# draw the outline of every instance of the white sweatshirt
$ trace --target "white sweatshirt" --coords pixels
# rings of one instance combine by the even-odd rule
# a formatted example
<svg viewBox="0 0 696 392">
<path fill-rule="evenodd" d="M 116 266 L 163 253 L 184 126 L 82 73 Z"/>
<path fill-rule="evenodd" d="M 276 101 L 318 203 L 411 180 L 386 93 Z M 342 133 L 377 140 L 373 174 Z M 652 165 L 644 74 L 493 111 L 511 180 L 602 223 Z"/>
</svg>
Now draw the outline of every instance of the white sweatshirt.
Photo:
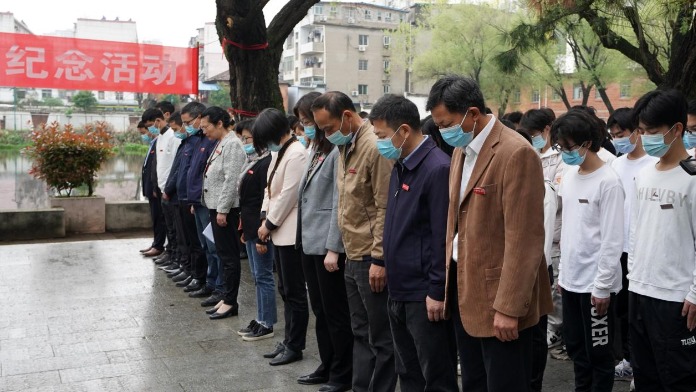
<svg viewBox="0 0 696 392">
<path fill-rule="evenodd" d="M 647 166 L 656 164 L 660 159 L 647 155 L 635 160 L 628 159 L 628 155 L 624 155 L 612 161 L 611 166 L 617 173 L 621 180 L 625 194 L 624 213 L 624 241 L 623 252 L 628 253 L 629 249 L 630 233 L 630 217 L 635 198 L 635 178 L 640 171 Z"/>
<path fill-rule="evenodd" d="M 629 291 L 665 301 L 682 302 L 687 299 L 692 303 L 696 303 L 696 207 L 696 176 L 690 176 L 679 166 L 667 171 L 659 171 L 652 165 L 641 171 L 636 178 L 636 201 L 632 210 L 630 248 L 628 266 Z"/>
<path fill-rule="evenodd" d="M 544 228 L 545 232 L 544 253 L 546 259 L 547 267 L 552 265 L 552 255 L 553 257 L 552 246 L 554 241 L 556 217 L 558 195 L 556 189 L 552 184 L 551 181 L 545 180 L 544 214 Z"/>
<path fill-rule="evenodd" d="M 559 269 L 559 285 L 566 290 L 578 293 L 589 293 L 598 298 L 608 298 L 610 294 L 619 292 L 622 286 L 620 258 L 623 247 L 623 215 L 624 193 L 619 177 L 609 165 L 606 164 L 599 169 L 587 175 L 580 175 L 577 168 L 569 168 L 565 171 L 560 191 L 563 204 L 563 224 L 561 236 L 561 255 Z"/>
<path fill-rule="evenodd" d="M 157 171 L 157 179 L 159 190 L 164 190 L 175 156 L 181 140 L 174 136 L 174 132 L 170 127 L 165 133 L 158 136 L 156 141 Z"/>
</svg>

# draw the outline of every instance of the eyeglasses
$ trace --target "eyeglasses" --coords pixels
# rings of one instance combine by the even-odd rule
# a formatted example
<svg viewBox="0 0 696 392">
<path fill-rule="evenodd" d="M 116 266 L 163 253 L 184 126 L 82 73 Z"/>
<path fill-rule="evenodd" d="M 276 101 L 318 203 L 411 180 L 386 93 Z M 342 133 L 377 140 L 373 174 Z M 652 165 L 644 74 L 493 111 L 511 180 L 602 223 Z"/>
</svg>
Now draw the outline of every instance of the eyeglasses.
<svg viewBox="0 0 696 392">
<path fill-rule="evenodd" d="M 316 124 L 312 121 L 308 120 L 300 120 L 300 124 L 304 127 L 309 126 L 313 126 Z"/>
<path fill-rule="evenodd" d="M 579 148 L 582 146 L 580 145 L 575 144 L 571 146 L 570 146 L 567 148 L 562 147 L 559 143 L 555 144 L 551 147 L 556 151 L 565 152 L 570 152 L 574 150 L 576 146 L 577 147 Z"/>
<path fill-rule="evenodd" d="M 183 121 L 183 124 L 187 126 L 189 126 L 193 124 L 198 117 L 197 117 L 195 118 L 194 118 L 188 121 Z"/>
</svg>

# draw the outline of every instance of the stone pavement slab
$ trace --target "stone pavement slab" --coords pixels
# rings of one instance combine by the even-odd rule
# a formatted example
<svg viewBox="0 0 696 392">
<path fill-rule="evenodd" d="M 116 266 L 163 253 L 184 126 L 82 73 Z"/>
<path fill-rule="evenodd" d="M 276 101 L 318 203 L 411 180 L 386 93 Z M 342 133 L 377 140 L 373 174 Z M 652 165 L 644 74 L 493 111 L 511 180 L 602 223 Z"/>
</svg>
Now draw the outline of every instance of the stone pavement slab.
<svg viewBox="0 0 696 392">
<path fill-rule="evenodd" d="M 242 341 L 235 332 L 255 317 L 255 292 L 246 261 L 242 260 L 242 281 L 240 291 L 240 316 L 211 322 L 197 300 L 189 298 L 147 259 L 136 252 L 147 245 L 148 239 L 103 235 L 82 237 L 81 241 L 0 245 L 0 391 L 316 391 L 317 387 L 297 385 L 295 378 L 313 371 L 319 363 L 312 321 L 308 335 L 308 345 L 303 361 L 275 368 L 268 365 L 262 354 L 271 350 L 277 341 L 282 339 L 283 322 L 277 323 L 275 338 L 252 343 Z M 572 365 L 549 359 L 544 391 L 572 391 Z M 628 391 L 628 383 L 617 383 L 614 391 Z M 282 320 L 282 306 L 279 306 L 279 319 Z"/>
</svg>

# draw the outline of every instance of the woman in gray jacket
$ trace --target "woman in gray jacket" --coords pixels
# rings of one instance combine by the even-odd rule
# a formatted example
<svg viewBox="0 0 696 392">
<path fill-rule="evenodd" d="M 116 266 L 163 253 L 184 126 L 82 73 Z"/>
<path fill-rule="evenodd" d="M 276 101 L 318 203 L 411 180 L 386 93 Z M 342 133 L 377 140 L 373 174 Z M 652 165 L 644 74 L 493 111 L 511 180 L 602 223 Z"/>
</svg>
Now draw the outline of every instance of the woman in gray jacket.
<svg viewBox="0 0 696 392">
<path fill-rule="evenodd" d="M 315 329 L 321 363 L 315 371 L 298 379 L 299 384 L 313 384 L 328 383 L 320 390 L 333 391 L 346 391 L 351 388 L 352 378 L 352 363 L 353 335 L 344 278 L 345 254 L 338 225 L 338 196 L 336 184 L 338 149 L 325 138 L 323 131 L 317 128 L 310 110 L 312 103 L 319 93 L 309 93 L 300 99 L 294 109 L 295 114 L 300 120 L 305 129 L 305 135 L 311 139 L 309 161 L 305 168 L 299 189 L 299 214 L 296 246 L 302 250 L 302 265 L 308 289 L 312 310 L 316 318 Z"/>
<path fill-rule="evenodd" d="M 238 315 L 238 305 L 237 300 L 240 282 L 241 265 L 238 233 L 237 229 L 239 224 L 239 196 L 237 183 L 246 159 L 241 141 L 234 134 L 229 131 L 231 120 L 229 113 L 222 108 L 213 106 L 205 110 L 202 115 L 201 125 L 207 138 L 219 140 L 208 160 L 204 173 L 202 204 L 209 209 L 211 224 L 217 252 L 220 263 L 219 270 L 223 275 L 223 292 L 219 301 L 215 307 L 207 310 L 211 320 L 215 320 Z"/>
</svg>

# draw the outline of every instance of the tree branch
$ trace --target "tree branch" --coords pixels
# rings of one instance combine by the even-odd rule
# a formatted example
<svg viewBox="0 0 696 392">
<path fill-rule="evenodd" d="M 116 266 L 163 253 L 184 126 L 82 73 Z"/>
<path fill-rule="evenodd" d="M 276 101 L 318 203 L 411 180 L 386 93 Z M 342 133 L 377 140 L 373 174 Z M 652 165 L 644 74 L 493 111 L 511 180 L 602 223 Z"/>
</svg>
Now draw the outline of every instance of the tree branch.
<svg viewBox="0 0 696 392">
<path fill-rule="evenodd" d="M 268 39 L 271 50 L 280 48 L 287 37 L 292 32 L 294 28 L 307 14 L 311 7 L 321 0 L 290 0 L 275 16 L 268 27 Z"/>
</svg>

